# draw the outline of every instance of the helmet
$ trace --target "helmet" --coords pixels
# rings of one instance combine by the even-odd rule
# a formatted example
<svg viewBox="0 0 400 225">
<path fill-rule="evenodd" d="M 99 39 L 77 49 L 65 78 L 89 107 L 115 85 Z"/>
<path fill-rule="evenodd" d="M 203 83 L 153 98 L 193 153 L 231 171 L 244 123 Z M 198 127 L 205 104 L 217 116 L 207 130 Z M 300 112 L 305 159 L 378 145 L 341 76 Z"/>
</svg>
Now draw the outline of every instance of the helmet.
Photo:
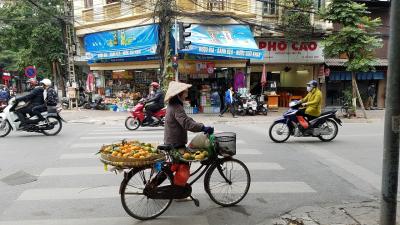
<svg viewBox="0 0 400 225">
<path fill-rule="evenodd" d="M 35 78 L 31 78 L 27 80 L 27 83 L 31 85 L 37 85 L 38 82 L 37 81 Z"/>
<path fill-rule="evenodd" d="M 316 80 L 312 80 L 308 82 L 307 85 L 307 86 L 316 87 L 318 86 L 318 82 Z"/>
<path fill-rule="evenodd" d="M 154 88 L 158 89 L 160 87 L 159 83 L 156 82 L 152 82 L 150 85 Z"/>
<path fill-rule="evenodd" d="M 40 83 L 46 86 L 51 86 L 52 84 L 51 80 L 47 79 L 43 79 Z"/>
</svg>

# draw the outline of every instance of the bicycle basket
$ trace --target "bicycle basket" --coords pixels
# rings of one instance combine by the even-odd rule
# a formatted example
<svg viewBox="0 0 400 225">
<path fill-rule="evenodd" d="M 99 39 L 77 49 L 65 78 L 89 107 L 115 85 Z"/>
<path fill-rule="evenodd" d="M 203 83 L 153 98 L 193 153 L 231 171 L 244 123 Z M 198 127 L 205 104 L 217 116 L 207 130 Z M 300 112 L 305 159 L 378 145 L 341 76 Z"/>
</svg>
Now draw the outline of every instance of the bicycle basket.
<svg viewBox="0 0 400 225">
<path fill-rule="evenodd" d="M 235 155 L 236 153 L 236 133 L 230 132 L 225 132 L 221 133 L 215 134 L 215 146 L 216 150 L 218 153 L 219 154 L 226 157 Z"/>
</svg>

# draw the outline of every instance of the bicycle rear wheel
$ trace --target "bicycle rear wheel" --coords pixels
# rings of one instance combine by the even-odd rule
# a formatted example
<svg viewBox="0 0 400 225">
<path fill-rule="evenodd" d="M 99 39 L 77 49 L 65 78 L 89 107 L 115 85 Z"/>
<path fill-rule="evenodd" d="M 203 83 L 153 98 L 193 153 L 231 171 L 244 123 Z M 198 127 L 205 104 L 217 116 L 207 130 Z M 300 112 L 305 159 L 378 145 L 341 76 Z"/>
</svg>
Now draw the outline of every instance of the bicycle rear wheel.
<svg viewBox="0 0 400 225">
<path fill-rule="evenodd" d="M 228 206 L 232 206 L 240 202 L 247 194 L 249 190 L 250 186 L 251 179 L 249 170 L 243 162 L 239 160 L 231 158 L 226 158 L 217 163 L 212 165 L 205 175 L 204 186 L 205 190 L 211 199 L 215 203 L 225 207 Z"/>
<path fill-rule="evenodd" d="M 144 188 L 148 185 L 150 181 L 154 178 L 160 173 L 164 173 L 167 177 L 159 186 L 164 186 L 172 184 L 172 178 L 162 171 L 157 173 L 154 168 L 144 168 L 131 173 L 129 173 L 128 177 L 122 181 L 121 186 L 121 199 L 122 205 L 126 212 L 131 216 L 137 219 L 142 220 L 147 220 L 156 218 L 160 215 L 171 205 L 172 199 L 151 199 L 147 197 L 144 193 Z"/>
</svg>

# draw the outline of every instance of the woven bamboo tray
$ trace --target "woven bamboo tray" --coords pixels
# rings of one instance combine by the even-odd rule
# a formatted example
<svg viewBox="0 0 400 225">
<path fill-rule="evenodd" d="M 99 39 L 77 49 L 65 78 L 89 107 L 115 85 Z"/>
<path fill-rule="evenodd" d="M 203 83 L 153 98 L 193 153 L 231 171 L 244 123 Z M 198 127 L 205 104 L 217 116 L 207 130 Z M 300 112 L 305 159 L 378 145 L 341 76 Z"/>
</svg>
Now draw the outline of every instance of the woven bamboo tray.
<svg viewBox="0 0 400 225">
<path fill-rule="evenodd" d="M 149 157 L 140 159 L 134 158 L 126 158 L 116 157 L 109 154 L 101 153 L 101 158 L 108 161 L 119 162 L 129 162 L 146 161 L 156 161 L 160 159 L 164 159 L 165 157 L 165 155 L 160 153 Z"/>
<path fill-rule="evenodd" d="M 101 161 L 105 164 L 118 167 L 129 168 L 140 167 L 152 165 L 158 161 L 158 160 L 149 161 L 145 160 L 134 162 L 120 162 L 110 161 L 100 158 Z M 160 158 L 159 160 L 161 160 Z"/>
</svg>

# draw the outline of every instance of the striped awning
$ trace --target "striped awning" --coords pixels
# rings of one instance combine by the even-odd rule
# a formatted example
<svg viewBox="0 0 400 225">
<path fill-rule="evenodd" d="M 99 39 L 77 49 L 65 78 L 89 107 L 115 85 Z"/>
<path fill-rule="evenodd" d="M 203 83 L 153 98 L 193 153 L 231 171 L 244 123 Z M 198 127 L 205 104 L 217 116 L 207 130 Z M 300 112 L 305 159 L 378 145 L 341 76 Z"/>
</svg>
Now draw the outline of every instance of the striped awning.
<svg viewBox="0 0 400 225">
<path fill-rule="evenodd" d="M 344 65 L 347 61 L 347 59 L 328 58 L 325 59 L 325 64 L 328 66 L 344 66 Z M 388 59 L 377 59 L 376 63 L 372 66 L 388 66 Z"/>
<path fill-rule="evenodd" d="M 373 72 L 357 72 L 356 75 L 357 80 L 383 80 L 385 76 L 385 72 L 383 71 L 377 71 Z M 351 72 L 347 71 L 332 71 L 329 76 L 329 80 L 334 81 L 342 81 L 351 80 L 352 78 Z"/>
</svg>

